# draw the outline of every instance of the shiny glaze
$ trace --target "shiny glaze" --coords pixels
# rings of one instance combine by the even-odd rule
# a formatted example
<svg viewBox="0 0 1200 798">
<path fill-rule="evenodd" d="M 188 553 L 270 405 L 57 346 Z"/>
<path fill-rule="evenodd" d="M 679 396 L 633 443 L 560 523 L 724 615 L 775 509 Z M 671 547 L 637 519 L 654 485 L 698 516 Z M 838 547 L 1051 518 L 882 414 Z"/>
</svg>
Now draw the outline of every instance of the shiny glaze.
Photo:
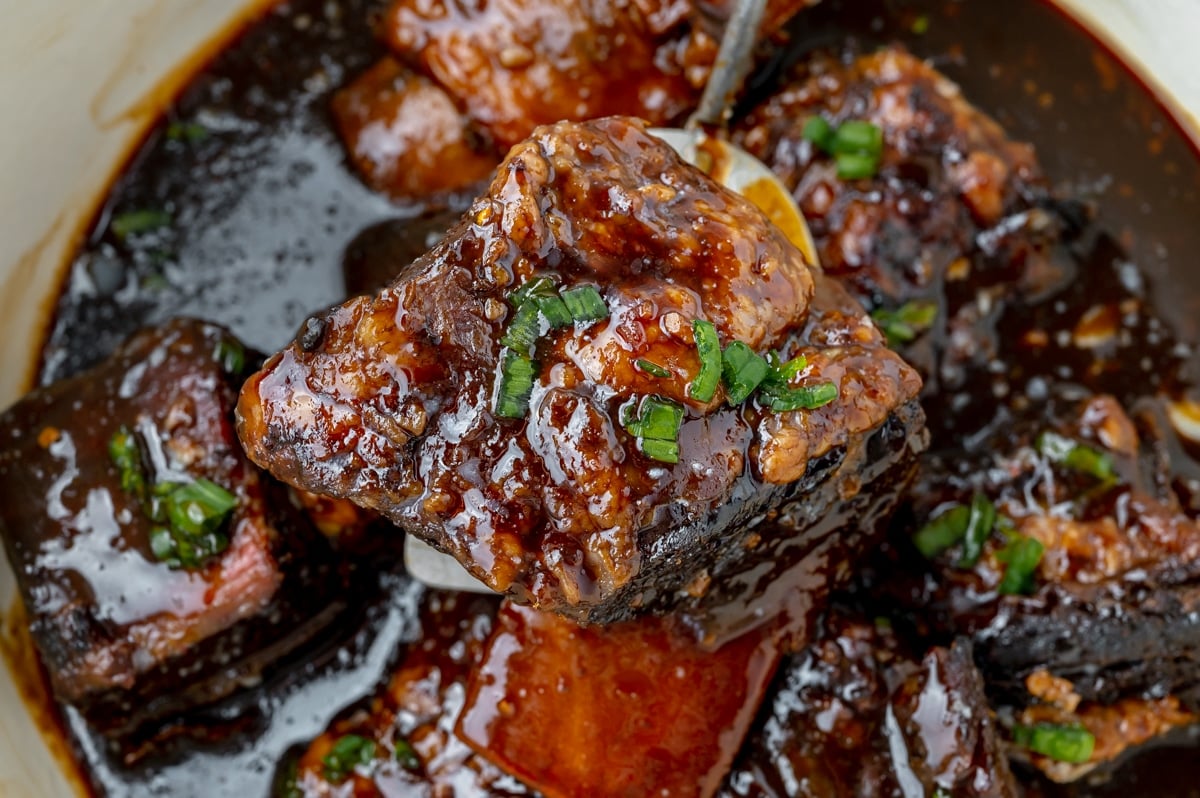
<svg viewBox="0 0 1200 798">
<path fill-rule="evenodd" d="M 407 219 L 420 213 L 420 206 L 389 204 L 366 190 L 343 164 L 343 154 L 326 121 L 328 94 L 379 58 L 381 51 L 365 30 L 366 9 L 347 1 L 327 11 L 318 1 L 298 0 L 268 18 L 210 66 L 182 97 L 169 120 L 210 122 L 208 138 L 197 146 L 169 140 L 165 124 L 153 133 L 122 179 L 70 273 L 45 353 L 42 380 L 49 382 L 103 358 L 135 326 L 186 310 L 230 325 L 260 349 L 273 349 L 286 341 L 309 312 L 343 298 L 339 256 L 358 229 L 395 217 L 354 267 L 372 263 L 383 278 L 364 284 L 374 288 L 392 277 L 390 263 L 413 258 L 390 254 L 384 263 L 371 255 L 398 245 L 415 254 L 430 246 L 422 226 L 406 241 Z M 1197 287 L 1185 254 L 1194 248 L 1196 204 L 1195 154 L 1147 90 L 1108 52 L 1043 3 L 824 1 L 810 13 L 786 57 L 853 36 L 868 44 L 900 38 L 960 84 L 968 98 L 997 117 L 1014 139 L 1033 141 L 1049 178 L 1101 194 L 1096 229 L 1108 233 L 1080 247 L 1086 267 L 1054 317 L 1068 329 L 1091 304 L 1090 297 L 1119 283 L 1112 261 L 1133 262 L 1148 303 L 1187 340 L 1194 340 Z M 136 767 L 119 766 L 73 709 L 63 709 L 72 742 L 98 790 L 112 796 L 265 795 L 284 748 L 317 736 L 338 708 L 369 694 L 384 681 L 392 653 L 415 634 L 417 591 L 401 576 L 359 571 L 357 601 L 377 608 L 360 614 L 361 634 L 349 627 L 319 655 L 254 691 L 240 727 L 214 715 L 207 741 L 165 746 Z M 1048 793 L 1033 773 L 1021 774 L 1030 795 L 1195 796 L 1195 738 L 1182 735 L 1160 750 L 1142 753 L 1107 783 Z M 106 231 L 114 212 L 157 205 L 171 196 L 178 222 L 165 232 L 122 244 Z M 1039 355 L 1044 371 L 1052 372 L 1073 355 L 1071 348 L 1054 346 Z M 1133 394 L 1170 373 L 1156 370 L 1116 381 Z M 1133 366 L 1151 340 L 1139 336 L 1122 357 Z M 1187 466 L 1186 451 L 1171 439 L 1172 465 Z M 922 12 L 932 20 L 921 36 L 910 30 Z M 1038 371 L 1026 371 L 1011 386 L 1019 393 Z M 1191 363 L 1180 377 L 1186 383 L 1196 376 Z M 939 405 L 934 420 L 956 417 Z"/>
<path fill-rule="evenodd" d="M 223 696 L 328 622 L 337 605 L 317 604 L 335 584 L 330 554 L 313 533 L 275 505 L 284 495 L 245 460 L 234 436 L 232 412 L 239 374 L 225 372 L 217 349 L 236 344 L 222 328 L 186 319 L 132 338 L 109 361 L 90 372 L 31 394 L 0 417 L 0 483 L 6 492 L 0 522 L 38 645 L 58 698 L 80 705 L 99 724 L 130 733 L 142 722 Z M 228 525 L 229 548 L 196 570 L 173 570 L 153 557 L 148 543 L 152 523 L 136 497 L 121 489 L 119 473 L 108 455 L 109 440 L 121 427 L 135 431 L 149 469 L 146 481 L 206 478 L 234 493 L 238 503 Z M 299 586 L 314 580 L 327 583 L 322 590 Z M 185 673 L 188 683 L 182 690 L 176 682 Z"/>
<path fill-rule="evenodd" d="M 699 535 L 692 550 L 712 552 L 722 532 L 811 489 L 810 463 L 876 429 L 915 397 L 920 383 L 911 369 L 885 347 L 877 330 L 837 285 L 820 277 L 755 207 L 689 167 L 638 123 L 615 117 L 587 124 L 548 126 L 511 151 L 485 194 L 449 236 L 374 298 L 356 299 L 310 321 L 304 334 L 248 381 L 239 404 L 240 435 L 251 458 L 294 486 L 363 503 L 457 557 L 491 587 L 543 608 L 610 621 L 692 582 L 716 560 L 708 553 L 669 573 L 642 565 L 641 558 L 657 549 L 674 562 L 680 536 Z M 564 285 L 601 285 L 611 318 L 543 338 L 535 358 L 541 365 L 527 420 L 503 420 L 491 414 L 508 291 L 547 271 L 560 275 Z M 777 414 L 752 403 L 729 409 L 721 392 L 703 404 L 687 394 L 700 366 L 690 324 L 696 318 L 710 319 L 725 342 L 739 340 L 760 351 L 779 348 L 786 358 L 804 354 L 808 363 L 795 385 L 834 382 L 839 398 L 816 410 Z M 689 413 L 680 432 L 681 464 L 670 467 L 642 455 L 618 421 L 622 405 L 651 393 L 686 405 Z M 643 357 L 671 372 L 656 379 L 634 365 Z"/>
</svg>

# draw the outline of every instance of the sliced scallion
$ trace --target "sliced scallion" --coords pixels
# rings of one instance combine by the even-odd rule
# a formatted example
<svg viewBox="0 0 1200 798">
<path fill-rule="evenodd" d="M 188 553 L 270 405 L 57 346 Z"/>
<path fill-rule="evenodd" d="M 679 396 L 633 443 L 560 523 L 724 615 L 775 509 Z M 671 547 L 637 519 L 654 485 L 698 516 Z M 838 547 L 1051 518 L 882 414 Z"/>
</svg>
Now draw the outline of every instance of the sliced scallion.
<svg viewBox="0 0 1200 798">
<path fill-rule="evenodd" d="M 667 463 L 677 463 L 679 458 L 678 436 L 684 412 L 683 407 L 675 402 L 654 396 L 644 397 L 638 404 L 629 403 L 622 408 L 622 422 L 628 432 L 635 436 L 638 449 L 647 457 Z"/>
<path fill-rule="evenodd" d="M 973 568 L 982 555 L 984 544 L 991 535 L 997 519 L 997 513 L 994 505 L 983 493 L 975 493 L 969 508 L 969 516 L 963 539 L 963 550 L 957 564 L 960 568 Z"/>
<path fill-rule="evenodd" d="M 145 209 L 126 212 L 115 217 L 112 222 L 110 228 L 117 237 L 125 239 L 132 235 L 146 233 L 168 226 L 172 220 L 171 214 L 164 210 L 158 209 Z"/>
<path fill-rule="evenodd" d="M 872 318 L 885 334 L 891 346 L 911 343 L 921 334 L 931 328 L 936 319 L 938 307 L 935 302 L 924 300 L 913 300 L 894 310 L 886 309 L 877 309 L 871 313 Z"/>
<path fill-rule="evenodd" d="M 419 771 L 421 768 L 421 761 L 414 747 L 405 739 L 401 737 L 397 737 L 393 742 L 393 755 L 396 761 L 405 769 L 411 771 Z"/>
<path fill-rule="evenodd" d="M 324 777 L 331 782 L 339 783 L 345 780 L 357 766 L 370 764 L 376 756 L 376 743 L 372 740 L 353 734 L 347 734 L 339 738 L 322 760 Z"/>
<path fill-rule="evenodd" d="M 774 412 L 785 412 L 803 409 L 816 409 L 835 401 L 839 394 L 837 386 L 832 381 L 815 385 L 795 387 L 782 387 L 771 384 L 762 385 L 759 394 L 762 401 Z"/>
<path fill-rule="evenodd" d="M 1044 553 L 1044 545 L 1036 539 L 1016 535 L 997 555 L 997 559 L 1006 565 L 998 590 L 1003 595 L 1032 594 L 1035 587 L 1034 575 Z"/>
<path fill-rule="evenodd" d="M 835 155 L 835 161 L 838 178 L 845 180 L 867 179 L 875 175 L 879 166 L 879 156 L 865 153 L 845 152 L 840 152 Z"/>
<path fill-rule="evenodd" d="M 529 280 L 508 295 L 507 300 L 513 308 L 520 308 L 529 299 L 533 297 L 554 295 L 557 293 L 555 280 L 545 274 Z"/>
<path fill-rule="evenodd" d="M 673 464 L 678 463 L 680 450 L 677 442 L 661 440 L 638 438 L 637 444 L 640 451 L 649 458 L 662 462 Z"/>
<path fill-rule="evenodd" d="M 243 372 L 245 365 L 245 350 L 242 344 L 234 339 L 224 337 L 214 348 L 213 359 L 220 364 L 225 372 L 233 377 L 239 375 Z"/>
<path fill-rule="evenodd" d="M 585 322 L 602 320 L 609 316 L 609 310 L 603 298 L 597 289 L 589 285 L 584 285 L 561 291 L 561 297 L 576 322 Z"/>
<path fill-rule="evenodd" d="M 1065 725 L 1046 723 L 1039 723 L 1031 726 L 1017 724 L 1013 730 L 1014 742 L 1027 749 L 1056 761 L 1079 764 L 1087 762 L 1091 759 L 1095 746 L 1095 736 L 1081 725 Z"/>
<path fill-rule="evenodd" d="M 700 402 L 711 401 L 720 383 L 722 372 L 722 353 L 718 334 L 713 323 L 696 318 L 693 322 L 693 332 L 700 363 L 700 367 L 688 390 L 688 396 Z"/>
<path fill-rule="evenodd" d="M 799 355 L 785 362 L 777 352 L 771 352 L 767 358 L 770 369 L 765 381 L 771 384 L 783 387 L 788 387 L 794 377 L 798 376 L 807 366 L 807 361 L 805 355 Z"/>
<path fill-rule="evenodd" d="M 724 351 L 722 356 L 724 381 L 727 389 L 727 401 L 729 405 L 736 406 L 746 401 L 767 376 L 770 370 L 767 360 L 757 354 L 744 342 L 734 340 Z"/>
<path fill-rule="evenodd" d="M 574 323 L 574 318 L 562 298 L 557 293 L 552 295 L 534 297 L 537 307 L 541 314 L 547 321 L 552 329 L 557 329 L 570 326 Z"/>
<path fill-rule="evenodd" d="M 881 128 L 869 122 L 860 120 L 851 120 L 843 123 L 834 131 L 829 149 L 834 155 L 847 154 L 860 154 L 878 157 L 883 150 L 883 133 Z"/>
<path fill-rule="evenodd" d="M 1071 470 L 1090 475 L 1103 482 L 1114 480 L 1116 476 L 1114 464 L 1110 455 L 1096 448 L 1073 440 L 1052 431 L 1043 431 L 1037 438 L 1035 444 L 1037 451 L 1052 462 L 1059 463 Z"/>
<path fill-rule="evenodd" d="M 913 535 L 913 544 L 924 557 L 931 559 L 960 541 L 966 534 L 971 514 L 970 507 L 960 504 L 953 507 L 932 519 Z"/>
<path fill-rule="evenodd" d="M 500 372 L 494 396 L 493 409 L 497 417 L 516 419 L 524 418 L 528 411 L 530 398 L 537 370 L 535 365 L 529 358 L 514 350 L 506 348 L 502 350 Z"/>
<path fill-rule="evenodd" d="M 802 138 L 811 142 L 822 150 L 826 151 L 830 149 L 834 133 L 832 126 L 824 117 L 817 115 L 809 118 L 805 123 L 802 129 Z"/>
<path fill-rule="evenodd" d="M 541 321 L 539 308 L 535 302 L 525 302 L 517 308 L 504 333 L 500 340 L 501 344 L 513 351 L 526 356 L 532 355 L 541 331 Z"/>
<path fill-rule="evenodd" d="M 146 485 L 141 455 L 135 436 L 127 427 L 121 426 L 109 440 L 109 454 L 119 472 L 121 490 L 140 500 L 144 500 L 147 494 Z"/>
<path fill-rule="evenodd" d="M 658 364 L 645 359 L 637 359 L 635 363 L 638 369 L 657 378 L 665 378 L 670 376 L 669 370 Z"/>
</svg>

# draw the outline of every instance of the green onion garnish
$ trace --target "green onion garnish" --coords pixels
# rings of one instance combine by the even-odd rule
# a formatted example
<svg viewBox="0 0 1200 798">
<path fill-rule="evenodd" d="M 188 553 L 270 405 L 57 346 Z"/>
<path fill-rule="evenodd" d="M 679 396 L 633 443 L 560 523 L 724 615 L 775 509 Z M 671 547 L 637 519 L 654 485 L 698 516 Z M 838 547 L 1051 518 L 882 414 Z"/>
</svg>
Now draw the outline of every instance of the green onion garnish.
<svg viewBox="0 0 1200 798">
<path fill-rule="evenodd" d="M 202 125 L 195 122 L 184 123 L 180 122 L 173 122 L 168 125 L 166 135 L 169 140 L 176 141 L 185 141 L 189 143 L 195 143 L 207 138 L 209 131 Z"/>
<path fill-rule="evenodd" d="M 539 308 L 536 302 L 525 302 L 518 307 L 500 340 L 501 345 L 528 357 L 532 355 L 541 332 L 541 321 Z"/>
<path fill-rule="evenodd" d="M 996 522 L 997 514 L 994 504 L 982 493 L 975 493 L 969 508 L 969 517 L 963 538 L 963 552 L 957 564 L 959 568 L 973 568 L 982 555 L 984 544 L 991 534 Z"/>
<path fill-rule="evenodd" d="M 658 461 L 674 464 L 679 462 L 679 446 L 677 442 L 670 441 L 638 438 L 636 443 L 640 451 L 646 456 Z"/>
<path fill-rule="evenodd" d="M 713 324 L 707 321 L 696 319 L 693 323 L 694 338 L 700 361 L 699 371 L 689 386 L 688 395 L 701 403 L 711 401 L 720 383 L 722 372 L 722 353 L 718 334 Z"/>
<path fill-rule="evenodd" d="M 915 533 L 912 539 L 914 545 L 923 556 L 932 559 L 945 550 L 958 543 L 966 534 L 971 515 L 970 507 L 959 504 L 942 513 L 931 520 Z"/>
<path fill-rule="evenodd" d="M 878 157 L 881 153 L 883 148 L 883 133 L 881 128 L 869 122 L 858 120 L 851 120 L 841 124 L 834 133 L 830 145 L 830 151 L 836 155 L 847 154 L 866 155 Z"/>
<path fill-rule="evenodd" d="M 405 739 L 401 737 L 397 737 L 393 742 L 393 754 L 396 761 L 405 769 L 411 771 L 418 771 L 421 767 L 421 761 L 413 746 Z"/>
<path fill-rule="evenodd" d="M 1095 448 L 1068 438 L 1051 431 L 1043 431 L 1037 438 L 1035 444 L 1037 451 L 1052 462 L 1061 464 L 1071 470 L 1090 475 L 1099 480 L 1106 482 L 1115 479 L 1116 474 L 1112 458 L 1106 453 Z"/>
<path fill-rule="evenodd" d="M 635 436 L 638 449 L 647 457 L 667 463 L 677 463 L 679 458 L 678 436 L 684 412 L 683 407 L 677 403 L 650 395 L 642 399 L 637 405 L 629 404 L 622 408 L 622 422 L 628 432 Z"/>
<path fill-rule="evenodd" d="M 1044 553 L 1044 546 L 1037 539 L 1020 536 L 1013 538 L 997 555 L 997 559 L 1007 565 L 998 588 L 1000 595 L 1032 594 L 1035 588 L 1034 575 Z"/>
<path fill-rule="evenodd" d="M 724 351 L 722 356 L 723 364 L 723 375 L 727 390 L 727 401 L 729 405 L 736 406 L 744 402 L 769 374 L 770 368 L 766 359 L 758 355 L 744 342 L 734 340 Z"/>
<path fill-rule="evenodd" d="M 1039 723 L 1032 726 L 1016 725 L 1013 730 L 1014 742 L 1029 750 L 1057 761 L 1080 764 L 1089 761 L 1093 753 L 1095 745 L 1095 736 L 1085 728 L 1079 725 L 1064 725 L 1045 723 Z"/>
<path fill-rule="evenodd" d="M 352 773 L 356 766 L 370 764 L 376 756 L 376 742 L 355 734 L 347 734 L 338 739 L 323 760 L 323 772 L 326 779 L 335 783 L 341 783 Z"/>
<path fill-rule="evenodd" d="M 220 364 L 225 372 L 233 377 L 239 375 L 243 372 L 245 365 L 245 349 L 239 341 L 229 338 L 222 338 L 215 348 L 213 354 L 213 359 Z"/>
<path fill-rule="evenodd" d="M 796 387 L 781 387 L 770 383 L 762 385 L 759 392 L 760 399 L 774 412 L 785 412 L 803 409 L 815 409 L 828 404 L 835 400 L 839 394 L 837 386 L 832 381 L 815 385 Z"/>
<path fill-rule="evenodd" d="M 512 349 L 507 348 L 502 350 L 500 372 L 494 397 L 493 406 L 495 415 L 502 418 L 520 419 L 524 418 L 529 408 L 529 402 L 537 369 L 534 363 L 527 357 Z"/>
<path fill-rule="evenodd" d="M 557 293 L 552 295 L 534 297 L 537 307 L 541 314 L 547 321 L 552 329 L 557 329 L 570 326 L 574 323 L 574 317 L 561 297 Z"/>
<path fill-rule="evenodd" d="M 828 151 L 832 145 L 834 132 L 832 126 L 824 117 L 818 115 L 809 118 L 805 123 L 802 129 L 802 138 L 811 142 L 822 150 Z"/>
<path fill-rule="evenodd" d="M 167 226 L 172 222 L 172 217 L 167 211 L 159 209 L 146 209 L 126 212 L 115 217 L 109 227 L 118 238 L 125 239 L 131 235 L 150 232 Z"/>
<path fill-rule="evenodd" d="M 147 494 L 141 454 L 134 434 L 126 427 L 122 426 L 112 436 L 109 443 L 109 453 L 120 474 L 120 485 L 122 490 L 140 500 L 144 500 Z"/>
<path fill-rule="evenodd" d="M 770 371 L 765 379 L 766 383 L 788 388 L 793 378 L 801 373 L 807 366 L 807 361 L 805 355 L 799 355 L 783 363 L 781 357 L 777 352 L 771 352 L 767 359 L 770 367 Z"/>
<path fill-rule="evenodd" d="M 835 157 L 838 178 L 845 180 L 851 180 L 866 179 L 872 177 L 876 174 L 879 164 L 878 156 L 861 153 L 838 153 Z"/>
<path fill-rule="evenodd" d="M 935 302 L 924 300 L 916 300 L 906 303 L 895 310 L 877 309 L 871 313 L 872 318 L 885 334 L 891 346 L 910 343 L 931 327 L 936 319 L 938 307 Z"/>
<path fill-rule="evenodd" d="M 919 14 L 913 22 L 910 29 L 915 35 L 923 35 L 929 30 L 930 24 L 930 17 L 926 14 Z"/>
<path fill-rule="evenodd" d="M 598 321 L 607 318 L 609 314 L 609 310 L 602 296 L 594 286 L 584 285 L 562 291 L 560 296 L 576 322 Z"/>
<path fill-rule="evenodd" d="M 513 308 L 518 309 L 532 297 L 557 295 L 555 280 L 545 274 L 531 279 L 508 295 L 507 300 Z"/>
<path fill-rule="evenodd" d="M 175 484 L 165 495 L 161 505 L 169 527 L 155 529 L 150 536 L 151 549 L 156 558 L 174 568 L 197 568 L 209 558 L 222 552 L 229 546 L 229 540 L 223 529 L 237 504 L 237 499 L 233 494 L 209 480 L 202 478 L 189 483 Z M 155 488 L 157 494 L 165 493 L 161 486 L 169 486 L 173 483 L 163 483 Z"/>
<path fill-rule="evenodd" d="M 658 378 L 665 378 L 670 376 L 669 370 L 658 364 L 645 359 L 638 359 L 634 362 L 639 370 Z"/>
</svg>

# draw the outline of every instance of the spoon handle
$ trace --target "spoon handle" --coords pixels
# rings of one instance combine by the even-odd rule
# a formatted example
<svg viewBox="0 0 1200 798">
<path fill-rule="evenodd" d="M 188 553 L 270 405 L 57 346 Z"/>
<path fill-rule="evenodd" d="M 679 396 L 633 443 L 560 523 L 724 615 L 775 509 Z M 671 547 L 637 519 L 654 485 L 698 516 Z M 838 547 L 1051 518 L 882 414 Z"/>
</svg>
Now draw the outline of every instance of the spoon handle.
<svg viewBox="0 0 1200 798">
<path fill-rule="evenodd" d="M 718 53 L 699 105 L 686 123 L 688 130 L 707 126 L 723 127 L 730 117 L 734 99 L 751 65 L 753 47 L 757 39 L 767 0 L 737 0 L 735 8 L 725 27 Z"/>
</svg>

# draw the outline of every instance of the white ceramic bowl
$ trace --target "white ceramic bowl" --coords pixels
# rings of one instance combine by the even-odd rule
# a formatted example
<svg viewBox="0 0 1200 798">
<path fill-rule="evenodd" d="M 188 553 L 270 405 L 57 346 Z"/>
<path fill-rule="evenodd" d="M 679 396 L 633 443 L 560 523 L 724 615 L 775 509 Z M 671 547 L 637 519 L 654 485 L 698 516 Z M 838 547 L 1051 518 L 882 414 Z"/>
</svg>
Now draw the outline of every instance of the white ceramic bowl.
<svg viewBox="0 0 1200 798">
<path fill-rule="evenodd" d="M 0 0 L 0 177 L 0 396 L 1 408 L 25 391 L 36 363 L 36 350 L 65 260 L 90 221 L 103 192 L 149 124 L 199 63 L 271 0 Z M 1143 69 L 1194 131 L 1200 130 L 1200 54 L 1193 37 L 1200 28 L 1200 0 L 1058 0 Z M 0 796 L 7 798 L 54 798 L 77 794 L 52 741 L 45 740 L 20 695 L 17 683 L 0 665 Z M 0 609 L 7 610 L 14 602 L 14 584 L 8 566 L 0 558 Z"/>
</svg>

